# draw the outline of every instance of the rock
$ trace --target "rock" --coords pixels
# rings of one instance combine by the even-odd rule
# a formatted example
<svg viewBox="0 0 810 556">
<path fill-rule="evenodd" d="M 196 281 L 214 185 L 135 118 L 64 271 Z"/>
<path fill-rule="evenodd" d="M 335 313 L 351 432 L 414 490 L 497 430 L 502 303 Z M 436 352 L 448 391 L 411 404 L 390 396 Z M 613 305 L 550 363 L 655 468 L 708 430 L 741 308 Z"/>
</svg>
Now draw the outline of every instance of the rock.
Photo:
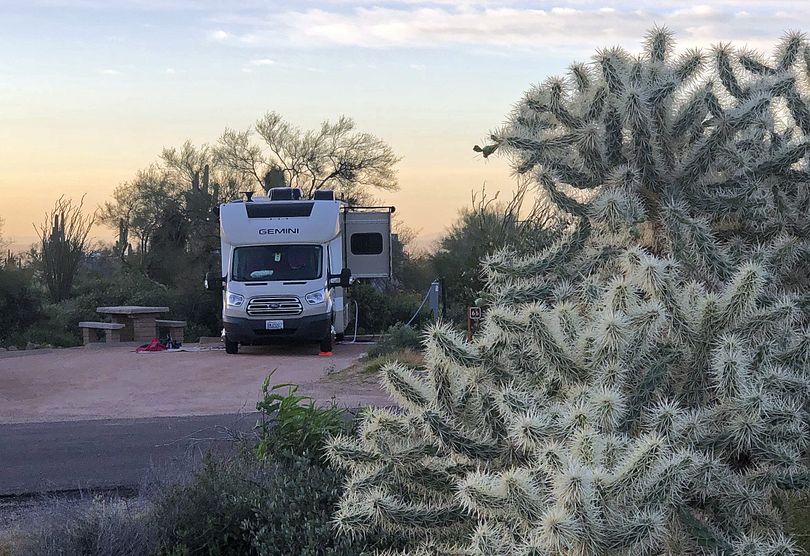
<svg viewBox="0 0 810 556">
<path fill-rule="evenodd" d="M 17 346 L 11 345 L 9 346 L 8 347 L 8 351 L 18 351 L 18 350 Z"/>
<path fill-rule="evenodd" d="M 42 347 L 46 349 L 52 349 L 55 347 L 52 344 L 48 343 L 47 343 L 42 346 Z"/>
<path fill-rule="evenodd" d="M 33 350 L 40 349 L 40 344 L 38 344 L 31 342 L 27 342 L 25 349 L 28 350 Z"/>
<path fill-rule="evenodd" d="M 4 352 L 9 351 L 6 348 L 2 347 L 0 347 L 0 352 Z"/>
</svg>

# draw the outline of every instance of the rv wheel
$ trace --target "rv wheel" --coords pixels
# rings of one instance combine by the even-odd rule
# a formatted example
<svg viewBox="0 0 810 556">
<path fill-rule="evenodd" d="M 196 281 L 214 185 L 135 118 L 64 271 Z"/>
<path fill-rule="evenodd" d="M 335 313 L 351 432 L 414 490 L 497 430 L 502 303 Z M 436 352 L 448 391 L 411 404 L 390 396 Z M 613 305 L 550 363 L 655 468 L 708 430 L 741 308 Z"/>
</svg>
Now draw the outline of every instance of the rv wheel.
<svg viewBox="0 0 810 556">
<path fill-rule="evenodd" d="M 320 345 L 320 349 L 321 353 L 328 353 L 332 352 L 333 344 L 332 335 L 330 332 L 325 338 L 321 340 Z"/>
<path fill-rule="evenodd" d="M 227 354 L 237 354 L 239 345 L 238 342 L 232 341 L 225 337 L 225 350 Z"/>
<path fill-rule="evenodd" d="M 335 340 L 338 342 L 344 341 L 345 335 L 344 333 L 338 333 L 336 334 L 335 335 Z"/>
</svg>

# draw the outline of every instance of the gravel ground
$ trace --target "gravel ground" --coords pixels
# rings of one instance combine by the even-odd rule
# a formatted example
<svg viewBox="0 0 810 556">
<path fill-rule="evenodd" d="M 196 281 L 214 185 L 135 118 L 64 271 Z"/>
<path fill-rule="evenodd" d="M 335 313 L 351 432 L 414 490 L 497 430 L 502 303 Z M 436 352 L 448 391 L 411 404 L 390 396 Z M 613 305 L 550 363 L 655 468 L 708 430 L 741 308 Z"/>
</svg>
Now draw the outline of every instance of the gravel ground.
<svg viewBox="0 0 810 556">
<path fill-rule="evenodd" d="M 342 406 L 386 405 L 390 402 L 374 380 L 349 381 L 336 379 L 340 370 L 349 368 L 363 356 L 366 348 L 358 344 L 336 345 L 332 357 L 320 357 L 312 346 L 276 346 L 243 348 L 238 355 L 227 355 L 222 351 L 134 353 L 134 345 L 106 346 L 102 344 L 97 346 L 36 351 L 4 352 L 0 355 L 0 423 L 16 423 L 116 418 L 203 415 L 237 413 L 254 409 L 263 379 L 274 369 L 273 383 L 294 383 L 300 385 L 300 392 L 314 397 L 323 403 L 333 400 Z"/>
</svg>

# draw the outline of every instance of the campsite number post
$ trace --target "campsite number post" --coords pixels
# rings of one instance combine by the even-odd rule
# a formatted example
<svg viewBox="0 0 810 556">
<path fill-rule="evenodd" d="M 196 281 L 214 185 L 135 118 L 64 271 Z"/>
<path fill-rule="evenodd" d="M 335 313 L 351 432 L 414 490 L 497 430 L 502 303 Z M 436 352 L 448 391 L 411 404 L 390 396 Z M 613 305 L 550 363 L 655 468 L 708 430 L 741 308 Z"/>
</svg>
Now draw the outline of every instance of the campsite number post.
<svg viewBox="0 0 810 556">
<path fill-rule="evenodd" d="M 477 330 L 479 322 L 481 318 L 482 314 L 481 308 L 472 306 L 467 308 L 467 332 L 468 340 L 471 340 L 473 333 Z"/>
</svg>

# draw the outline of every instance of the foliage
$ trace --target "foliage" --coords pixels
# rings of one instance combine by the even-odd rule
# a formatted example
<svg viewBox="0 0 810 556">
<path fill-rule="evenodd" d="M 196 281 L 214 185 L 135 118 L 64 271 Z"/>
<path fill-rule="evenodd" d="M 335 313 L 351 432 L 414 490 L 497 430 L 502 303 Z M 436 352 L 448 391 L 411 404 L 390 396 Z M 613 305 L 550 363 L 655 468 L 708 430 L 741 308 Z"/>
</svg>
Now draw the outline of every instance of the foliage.
<svg viewBox="0 0 810 556">
<path fill-rule="evenodd" d="M 157 534 L 160 553 L 176 555 L 193 554 L 225 555 L 251 554 L 250 534 L 241 525 L 253 516 L 253 508 L 258 500 L 258 486 L 269 478 L 264 468 L 245 458 L 219 460 L 209 456 L 205 459 L 201 468 L 189 481 L 169 485 L 154 501 L 148 517 Z"/>
<path fill-rule="evenodd" d="M 534 256 L 499 251 L 484 262 L 486 312 L 481 333 L 470 343 L 445 323 L 431 327 L 426 343 L 426 372 L 417 372 L 395 363 L 381 370 L 382 382 L 404 411 L 377 409 L 367 412 L 357 435 L 333 438 L 327 451 L 332 462 L 350 474 L 336 519 L 342 531 L 372 537 L 381 530 L 409 534 L 408 554 L 795 554 L 796 545 L 786 536 L 782 500 L 786 494 L 810 488 L 807 462 L 810 341 L 797 296 L 780 289 L 796 287 L 772 261 L 744 243 L 717 240 L 719 219 L 688 220 L 668 199 L 677 194 L 700 200 L 709 170 L 712 180 L 734 177 L 722 159 L 736 149 L 747 152 L 736 140 L 770 142 L 774 137 L 756 135 L 753 128 L 767 120 L 768 95 L 759 92 L 769 81 L 756 78 L 737 107 L 719 108 L 712 99 L 694 110 L 711 116 L 686 117 L 688 133 L 682 134 L 669 96 L 700 68 L 701 55 L 692 51 L 674 65 L 664 62 L 670 35 L 658 30 L 650 35 L 646 56 L 630 59 L 615 49 L 598 54 L 602 78 L 575 66 L 572 83 L 587 93 L 588 105 L 569 103 L 558 80 L 528 95 L 508 129 L 487 149 L 510 148 L 518 168 L 535 168 L 538 187 L 574 217 L 571 232 Z M 784 168 L 781 147 L 757 158 L 742 157 L 732 173 L 768 168 L 761 176 L 788 208 L 761 213 L 761 223 L 796 216 L 801 165 Z M 773 78 L 800 124 L 802 111 L 787 82 L 797 53 L 795 36 L 787 38 Z M 578 200 L 567 188 L 587 185 L 592 191 Z M 739 219 L 750 210 L 751 198 L 737 207 Z M 651 225 L 664 236 L 664 246 L 648 233 Z M 701 103 L 713 96 L 709 89 L 698 87 Z M 731 235 L 741 237 L 747 224 L 738 222 Z M 796 230 L 780 225 L 778 238 Z M 742 66 L 756 67 L 748 58 L 739 58 Z"/>
<path fill-rule="evenodd" d="M 445 317 L 456 322 L 463 322 L 466 317 L 466 308 L 475 303 L 483 286 L 480 270 L 480 260 L 494 252 L 507 248 L 520 252 L 531 252 L 544 248 L 560 235 L 563 221 L 549 212 L 544 203 L 534 202 L 527 208 L 528 185 L 524 180 L 507 203 L 498 202 L 497 196 L 489 198 L 484 191 L 480 196 L 473 195 L 472 206 L 463 210 L 440 241 L 436 252 L 429 259 L 435 275 L 444 277 L 447 304 Z"/>
<path fill-rule="evenodd" d="M 386 332 L 377 343 L 369 349 L 368 354 L 369 358 L 373 358 L 404 350 L 410 350 L 417 351 L 422 347 L 421 336 L 419 332 L 414 328 L 403 323 L 398 323 L 388 328 Z"/>
<path fill-rule="evenodd" d="M 368 133 L 357 132 L 353 119 L 342 116 L 335 122 L 324 121 L 318 130 L 303 131 L 287 122 L 277 112 L 268 112 L 255 123 L 254 130 L 239 131 L 227 129 L 220 138 L 217 148 L 217 160 L 227 168 L 251 180 L 266 191 L 278 184 L 301 188 L 308 198 L 319 188 L 331 188 L 354 203 L 369 201 L 373 189 L 392 190 L 397 188 L 395 165 L 399 160 L 388 145 L 382 140 Z M 283 183 L 274 184 L 271 179 L 274 170 L 283 173 Z M 261 140 L 261 145 L 254 142 L 255 135 Z"/>
<path fill-rule="evenodd" d="M 789 523 L 791 536 L 805 555 L 810 549 L 810 493 L 803 494 L 790 497 L 787 502 L 788 506 Z"/>
<path fill-rule="evenodd" d="M 253 186 L 238 175 L 216 162 L 211 148 L 206 145 L 197 147 L 187 141 L 181 148 L 168 148 L 163 150 L 159 162 L 139 172 L 133 181 L 119 185 L 113 193 L 113 201 L 105 203 L 101 210 L 100 221 L 119 233 L 113 251 L 125 266 L 139 270 L 154 280 L 178 289 L 184 296 L 192 291 L 201 293 L 200 277 L 217 262 L 214 252 L 219 248 L 218 205 L 238 196 L 240 191 L 252 191 Z"/>
<path fill-rule="evenodd" d="M 350 313 L 353 317 L 354 305 L 351 301 L 358 302 L 358 332 L 362 334 L 376 334 L 381 333 L 396 324 L 408 322 L 422 302 L 424 292 L 394 291 L 385 286 L 378 288 L 370 282 L 357 282 L 352 285 L 350 292 Z M 414 320 L 413 325 L 418 326 L 428 321 L 431 314 L 429 310 L 425 305 Z"/>
<path fill-rule="evenodd" d="M 391 257 L 392 275 L 388 290 L 410 292 L 424 291 L 436 276 L 431 266 L 429 254 L 423 250 L 417 250 L 413 248 L 416 232 L 404 224 L 398 217 L 398 213 L 393 213 L 392 218 L 393 233 L 392 238 L 392 253 Z"/>
<path fill-rule="evenodd" d="M 286 457 L 279 461 L 274 460 L 268 481 L 262 485 L 253 516 L 245 525 L 250 533 L 252 544 L 257 554 L 265 556 L 293 554 L 304 556 L 339 555 L 354 556 L 374 553 L 375 549 L 397 546 L 398 540 L 394 537 L 387 535 L 365 541 L 336 535 L 332 521 L 333 512 L 339 498 L 343 476 L 326 467 L 314 466 L 305 458 Z"/>
<path fill-rule="evenodd" d="M 359 555 L 379 546 L 390 546 L 396 541 L 388 537 L 367 543 L 335 535 L 330 519 L 339 495 L 342 475 L 309 459 L 286 453 L 264 463 L 247 454 L 224 460 L 209 458 L 190 481 L 171 486 L 155 500 L 148 521 L 155 528 L 161 554 L 184 555 L 196 554 L 227 555 L 257 554 L 262 555 Z"/>
<path fill-rule="evenodd" d="M 347 429 L 346 412 L 333 405 L 319 408 L 313 398 L 297 394 L 298 386 L 294 384 L 277 384 L 270 387 L 271 373 L 262 384 L 262 398 L 257 404 L 256 408 L 262 415 L 257 427 L 259 432 L 259 441 L 257 445 L 257 457 L 261 460 L 268 459 L 271 455 L 289 453 L 312 458 L 316 460 L 320 459 L 326 439 Z M 287 393 L 279 393 L 285 389 Z"/>
<path fill-rule="evenodd" d="M 58 303 L 48 303 L 42 306 L 41 317 L 34 326 L 21 330 L 14 343 L 19 346 L 29 342 L 66 346 L 80 345 L 81 339 L 77 325 L 81 321 L 94 321 L 100 318 L 95 309 L 100 306 L 125 305 L 168 306 L 171 310 L 170 317 L 186 320 L 189 324 L 185 335 L 186 341 L 193 341 L 201 335 L 218 335 L 220 297 L 214 293 L 202 290 L 199 277 L 189 276 L 187 282 L 174 287 L 165 286 L 150 279 L 138 270 L 125 268 L 111 251 L 97 251 L 85 260 L 76 277 L 72 297 Z"/>
<path fill-rule="evenodd" d="M 24 545 L 24 555 L 35 556 L 79 555 L 86 556 L 145 556 L 154 554 L 157 547 L 154 531 L 149 525 L 141 512 L 130 507 L 126 501 L 95 497 L 90 505 L 67 501 L 55 501 L 47 505 L 45 513 L 46 523 L 35 529 L 34 534 L 29 535 Z"/>
<path fill-rule="evenodd" d="M 809 85 L 808 43 L 800 32 L 786 35 L 770 60 L 753 51 L 720 44 L 707 53 L 694 48 L 674 57 L 674 39 L 666 29 L 654 29 L 648 36 L 645 52 L 636 57 L 617 47 L 597 51 L 593 67 L 574 63 L 567 78 L 554 77 L 528 91 L 510 116 L 506 125 L 492 136 L 492 144 L 475 149 L 488 156 L 497 151 L 509 157 L 518 175 L 530 176 L 542 192 L 561 212 L 578 217 L 596 215 L 612 219 L 614 227 L 626 219 L 643 224 L 635 232 L 642 244 L 656 254 L 673 253 L 690 274 L 717 287 L 728 280 L 739 263 L 752 257 L 763 262 L 772 274 L 771 288 L 806 289 L 809 265 L 807 237 L 810 230 L 810 169 L 808 165 L 810 110 L 801 92 Z"/>
<path fill-rule="evenodd" d="M 78 204 L 61 196 L 56 202 L 53 209 L 47 213 L 45 221 L 36 229 L 40 239 L 39 259 L 45 284 L 52 300 L 58 302 L 68 298 L 71 293 L 73 282 L 81 262 L 87 252 L 89 233 L 95 221 L 95 215 L 84 215 L 83 205 L 84 197 Z"/>
<path fill-rule="evenodd" d="M 12 268 L 0 269 L 0 315 L 3 315 L 3 324 L 0 328 L 0 346 L 25 344 L 24 337 L 26 331 L 29 327 L 43 319 L 41 297 L 31 286 L 31 271 Z"/>
<path fill-rule="evenodd" d="M 9 345 L 26 344 L 20 341 L 26 330 L 43 318 L 40 296 L 30 286 L 31 275 L 29 271 L 11 268 L 5 269 L 0 269 L 0 313 L 3 317 L 0 329 L 0 346 Z"/>
</svg>

